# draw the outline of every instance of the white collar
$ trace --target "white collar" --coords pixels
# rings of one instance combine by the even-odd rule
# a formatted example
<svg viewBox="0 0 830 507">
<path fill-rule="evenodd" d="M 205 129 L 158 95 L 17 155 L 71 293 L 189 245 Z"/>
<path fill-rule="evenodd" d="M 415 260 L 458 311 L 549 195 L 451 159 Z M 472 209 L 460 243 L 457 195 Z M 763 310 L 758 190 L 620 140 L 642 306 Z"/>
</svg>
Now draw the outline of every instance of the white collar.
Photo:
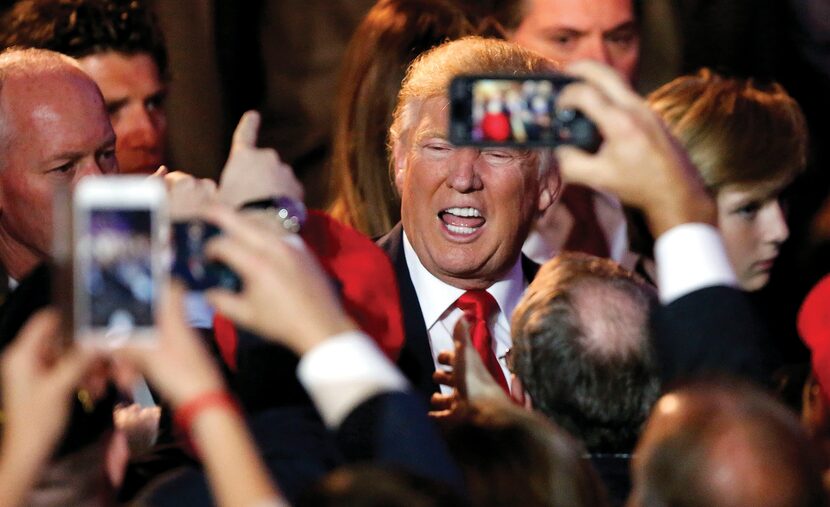
<svg viewBox="0 0 830 507">
<path fill-rule="evenodd" d="M 441 319 L 454 302 L 466 291 L 448 284 L 439 279 L 427 270 L 421 262 L 404 232 L 403 234 L 404 252 L 411 280 L 418 299 L 427 329 L 431 328 L 437 321 Z M 498 325 L 510 330 L 510 318 L 527 285 L 522 270 L 520 256 L 506 275 L 486 289 L 495 299 L 501 311 L 498 317 Z"/>
</svg>

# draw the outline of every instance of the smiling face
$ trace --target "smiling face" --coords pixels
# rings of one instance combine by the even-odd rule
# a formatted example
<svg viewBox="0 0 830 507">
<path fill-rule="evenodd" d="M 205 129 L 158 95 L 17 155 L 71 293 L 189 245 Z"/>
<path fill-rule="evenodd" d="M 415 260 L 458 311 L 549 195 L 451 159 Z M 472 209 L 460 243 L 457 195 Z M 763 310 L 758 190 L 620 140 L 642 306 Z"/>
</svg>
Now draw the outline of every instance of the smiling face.
<svg viewBox="0 0 830 507">
<path fill-rule="evenodd" d="M 73 185 L 81 178 L 88 175 L 117 172 L 115 153 L 115 136 L 109 122 L 101 95 L 94 83 L 77 68 L 67 67 L 35 74 L 9 77 L 4 81 L 0 98 L 6 146 L 0 165 L 0 259 L 10 276 L 18 279 L 50 256 L 52 233 L 52 202 L 57 185 Z"/>
<path fill-rule="evenodd" d="M 167 136 L 167 120 L 164 104 L 167 90 L 154 59 L 147 53 L 127 54 L 114 51 L 109 51 L 80 58 L 79 63 L 101 89 L 117 139 L 117 156 L 122 173 L 153 173 L 164 161 Z"/>
<path fill-rule="evenodd" d="M 769 280 L 770 272 L 783 242 L 787 239 L 789 232 L 779 197 L 781 193 L 789 183 L 788 179 L 784 181 L 764 184 L 743 185 L 733 184 L 722 187 L 717 194 L 718 216 L 718 224 L 724 239 L 727 252 L 742 288 L 748 291 L 760 290 Z"/>
<path fill-rule="evenodd" d="M 420 107 L 419 116 L 413 123 L 409 132 L 398 140 L 393 148 L 395 164 L 395 181 L 402 198 L 401 216 L 404 229 L 421 262 L 428 271 L 445 282 L 463 289 L 486 288 L 505 274 L 517 260 L 523 243 L 535 216 L 551 204 L 559 185 L 558 175 L 553 168 L 540 180 L 537 157 L 535 153 L 499 148 L 481 149 L 456 147 L 447 141 L 448 123 L 447 100 L 439 97 L 426 100 Z"/>
<path fill-rule="evenodd" d="M 614 68 L 629 81 L 633 81 L 639 58 L 639 36 L 631 0 L 525 0 L 522 20 L 510 40 L 563 64 L 585 59 L 599 61 Z"/>
</svg>

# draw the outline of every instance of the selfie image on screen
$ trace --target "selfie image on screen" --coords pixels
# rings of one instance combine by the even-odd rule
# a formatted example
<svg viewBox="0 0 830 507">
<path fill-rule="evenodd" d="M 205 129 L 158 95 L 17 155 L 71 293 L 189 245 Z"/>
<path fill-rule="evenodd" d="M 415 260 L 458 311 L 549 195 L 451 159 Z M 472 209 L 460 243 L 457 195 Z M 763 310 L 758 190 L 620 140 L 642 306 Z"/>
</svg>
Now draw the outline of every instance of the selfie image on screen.
<svg viewBox="0 0 830 507">
<path fill-rule="evenodd" d="M 549 80 L 529 79 L 524 81 L 491 79 L 483 79 L 476 82 L 472 89 L 472 140 L 478 142 L 511 142 L 522 143 L 538 141 L 551 141 L 555 135 L 552 126 L 554 108 L 554 100 L 556 93 L 553 83 Z"/>
<path fill-rule="evenodd" d="M 112 209 L 96 209 L 91 211 L 89 218 L 88 238 L 85 242 L 89 249 L 88 262 L 84 281 L 88 296 L 89 327 L 105 328 L 108 333 L 127 333 L 135 327 L 153 326 L 153 299 L 154 295 L 152 261 L 152 218 L 150 210 Z"/>
</svg>

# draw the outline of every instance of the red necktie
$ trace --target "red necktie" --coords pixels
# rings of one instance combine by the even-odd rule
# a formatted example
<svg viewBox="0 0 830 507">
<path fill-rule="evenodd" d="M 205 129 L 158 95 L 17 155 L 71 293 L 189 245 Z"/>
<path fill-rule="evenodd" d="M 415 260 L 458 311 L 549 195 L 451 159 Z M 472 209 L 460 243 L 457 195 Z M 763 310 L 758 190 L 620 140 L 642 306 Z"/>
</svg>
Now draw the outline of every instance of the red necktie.
<svg viewBox="0 0 830 507">
<path fill-rule="evenodd" d="M 569 251 L 577 251 L 601 257 L 609 257 L 610 253 L 604 231 L 601 226 L 596 215 L 593 201 L 594 191 L 586 186 L 568 184 L 564 191 L 561 200 L 573 217 L 574 223 L 563 249 Z"/>
<path fill-rule="evenodd" d="M 503 389 L 509 394 L 508 385 L 500 365 L 493 351 L 491 334 L 488 328 L 488 320 L 499 307 L 491 295 L 483 290 L 471 290 L 464 293 L 456 302 L 456 306 L 463 311 L 470 318 L 471 328 L 471 339 L 473 346 L 480 356 L 486 368 Z"/>
</svg>

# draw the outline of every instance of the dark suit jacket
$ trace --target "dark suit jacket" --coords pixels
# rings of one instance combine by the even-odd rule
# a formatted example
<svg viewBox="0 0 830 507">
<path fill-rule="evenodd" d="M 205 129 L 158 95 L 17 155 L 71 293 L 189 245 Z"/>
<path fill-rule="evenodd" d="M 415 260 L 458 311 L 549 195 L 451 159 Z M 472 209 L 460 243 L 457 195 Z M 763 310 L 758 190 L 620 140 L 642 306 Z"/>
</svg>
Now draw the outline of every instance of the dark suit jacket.
<svg viewBox="0 0 830 507">
<path fill-rule="evenodd" d="M 406 392 L 384 392 L 366 400 L 351 411 L 334 434 L 329 434 L 313 410 L 294 407 L 283 407 L 259 412 L 250 418 L 250 428 L 267 467 L 283 493 L 290 501 L 294 501 L 309 486 L 339 464 L 368 462 L 400 469 L 447 484 L 462 494 L 464 490 L 463 476 L 451 457 L 444 442 L 433 423 L 426 415 L 426 408 L 418 397 Z M 214 505 L 206 477 L 203 471 L 196 467 L 177 471 L 165 477 L 144 493 L 139 504 L 158 507 Z"/>
<path fill-rule="evenodd" d="M 671 388 L 671 384 L 695 376 L 724 374 L 746 378 L 765 385 L 769 382 L 768 368 L 763 352 L 766 331 L 746 293 L 739 289 L 723 286 L 712 286 L 695 291 L 655 310 L 652 321 L 655 344 L 664 389 Z"/>
<path fill-rule="evenodd" d="M 428 399 L 431 394 L 438 391 L 438 386 L 432 381 L 432 375 L 435 370 L 428 333 L 424 323 L 424 319 L 406 262 L 403 245 L 403 229 L 400 223 L 376 242 L 389 256 L 394 266 L 397 278 L 404 321 L 405 341 L 397 364 L 416 390 L 424 394 Z M 526 257 L 522 255 L 522 266 L 525 278 L 532 281 L 540 267 Z"/>
</svg>

